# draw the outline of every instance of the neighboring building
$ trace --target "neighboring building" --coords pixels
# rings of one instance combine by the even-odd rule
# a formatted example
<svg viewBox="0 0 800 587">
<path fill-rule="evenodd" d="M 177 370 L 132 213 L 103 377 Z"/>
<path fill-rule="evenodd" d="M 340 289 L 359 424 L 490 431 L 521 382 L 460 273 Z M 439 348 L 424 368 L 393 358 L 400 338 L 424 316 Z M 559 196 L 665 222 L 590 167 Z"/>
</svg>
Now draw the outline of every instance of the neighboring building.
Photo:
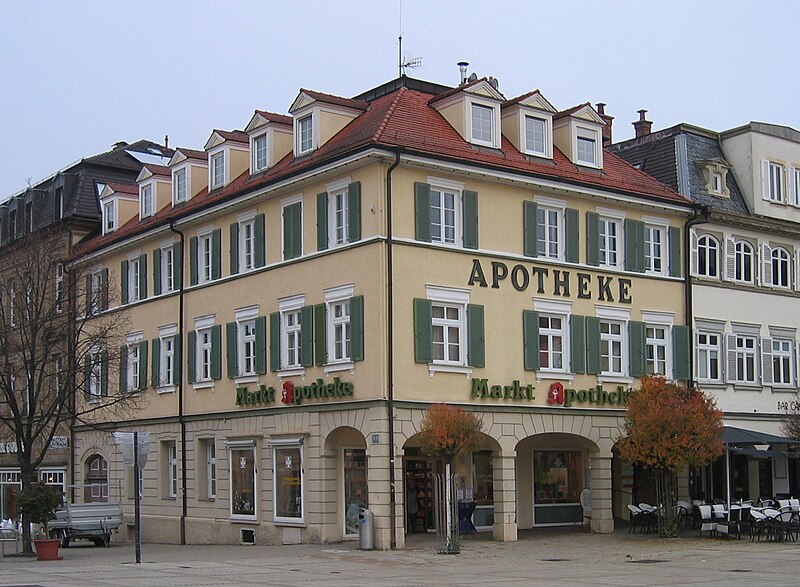
<svg viewBox="0 0 800 587">
<path fill-rule="evenodd" d="M 693 379 L 700 388 L 715 396 L 726 425 L 780 436 L 783 417 L 798 398 L 798 332 L 800 320 L 800 133 L 790 128 L 756 122 L 720 133 L 684 124 L 652 133 L 642 110 L 636 123 L 636 138 L 613 145 L 610 150 L 706 209 L 706 214 L 694 221 L 690 234 L 691 252 L 691 308 L 694 345 Z M 795 458 L 786 458 L 785 445 L 775 444 L 770 451 L 740 450 L 731 454 L 731 498 L 754 499 L 784 493 L 798 494 L 800 486 Z M 712 466 L 691 475 L 690 496 L 697 498 L 725 497 L 725 459 L 721 459 Z"/>
<path fill-rule="evenodd" d="M 126 479 L 126 513 L 132 514 L 133 481 L 112 441 L 111 431 L 148 431 L 151 447 L 142 482 L 144 540 L 201 543 L 338 541 L 356 535 L 358 507 L 374 511 L 377 547 L 403 546 L 406 533 L 434 527 L 432 476 L 443 464 L 422 454 L 416 436 L 425 409 L 434 402 L 456 403 L 480 414 L 486 427 L 483 447 L 457 459 L 461 498 L 476 501 L 475 524 L 501 540 L 516 540 L 518 528 L 581 522 L 580 492 L 592 485 L 592 529 L 610 533 L 614 514 L 623 516 L 622 490 L 631 484 L 632 469 L 614 457 L 627 391 L 645 372 L 688 379 L 690 346 L 684 312 L 683 227 L 691 212 L 691 202 L 602 148 L 611 120 L 587 104 L 559 112 L 537 90 L 508 101 L 487 78 L 451 88 L 402 77 L 350 99 L 302 89 L 285 116 L 256 110 L 244 131 L 213 131 L 202 152 L 179 148 L 167 167 L 144 166 L 135 191 L 108 185 L 101 199 L 117 212 L 103 234 L 80 245 L 76 262 L 104 271 L 119 288 L 108 309 L 127 312 L 131 326 L 118 368 L 105 383 L 140 396 L 137 411 L 98 410 L 98 425 L 77 430 L 78 476 L 88 476 L 98 459 L 110 481 Z M 103 384 L 87 399 L 101 407 Z M 409 494 L 417 503 L 405 510 Z"/>
<path fill-rule="evenodd" d="M 139 141 L 133 144 L 117 143 L 110 151 L 82 159 L 4 201 L 0 206 L 0 277 L 3 281 L 3 292 L 9 293 L 1 314 L 14 322 L 14 299 L 21 306 L 23 291 L 14 292 L 10 268 L 24 256 L 27 247 L 40 246 L 55 254 L 52 260 L 52 287 L 48 291 L 63 292 L 67 284 L 64 264 L 73 254 L 72 245 L 96 229 L 99 224 L 98 196 L 107 184 L 114 182 L 135 182 L 143 161 L 162 160 L 173 152 L 149 141 Z M 7 429 L 0 432 L 0 515 L 4 519 L 15 519 L 18 513 L 16 499 L 21 480 L 17 457 L 18 446 L 15 436 Z M 69 427 L 65 424 L 53 440 L 38 473 L 48 483 L 61 486 L 65 492 L 71 476 L 69 469 L 72 444 Z M 4 375 L 18 391 L 24 384 L 24 376 L 18 372 Z M 64 319 L 68 319 L 69 303 L 57 309 Z M 12 366 L 21 362 L 3 356 Z M 14 324 L 4 324 L 4 328 L 13 329 Z"/>
</svg>

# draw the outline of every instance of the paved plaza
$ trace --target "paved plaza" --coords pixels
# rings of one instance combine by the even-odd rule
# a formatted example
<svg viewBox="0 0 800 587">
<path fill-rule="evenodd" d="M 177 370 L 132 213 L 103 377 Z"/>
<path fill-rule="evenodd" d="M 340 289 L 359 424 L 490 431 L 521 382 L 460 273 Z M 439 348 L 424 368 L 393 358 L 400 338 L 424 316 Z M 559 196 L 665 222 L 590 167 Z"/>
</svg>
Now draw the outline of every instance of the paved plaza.
<svg viewBox="0 0 800 587">
<path fill-rule="evenodd" d="M 180 546 L 144 544 L 141 564 L 135 564 L 133 544 L 113 544 L 108 550 L 85 543 L 62 550 L 62 562 L 40 562 L 25 558 L 7 557 L 0 559 L 0 585 L 34 587 L 109 586 L 120 587 L 247 586 L 251 585 L 324 587 L 446 585 L 691 585 L 714 586 L 731 585 L 792 586 L 800 584 L 800 545 L 796 543 L 772 543 L 685 537 L 671 540 L 619 531 L 610 535 L 589 534 L 581 531 L 557 529 L 522 532 L 518 543 L 495 543 L 483 535 L 464 538 L 461 555 L 437 555 L 434 536 L 411 536 L 407 550 L 359 552 L 355 543 L 287 546 Z"/>
</svg>

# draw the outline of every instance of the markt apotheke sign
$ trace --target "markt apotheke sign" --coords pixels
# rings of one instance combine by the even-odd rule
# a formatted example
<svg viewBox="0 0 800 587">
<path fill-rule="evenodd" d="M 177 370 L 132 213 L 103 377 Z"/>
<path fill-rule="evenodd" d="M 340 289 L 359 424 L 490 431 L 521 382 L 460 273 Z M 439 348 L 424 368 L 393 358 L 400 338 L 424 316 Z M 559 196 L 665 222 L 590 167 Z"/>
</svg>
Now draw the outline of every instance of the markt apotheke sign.
<svg viewBox="0 0 800 587">
<path fill-rule="evenodd" d="M 522 264 L 516 264 L 510 267 L 505 263 L 493 260 L 486 270 L 479 259 L 474 259 L 467 284 L 471 286 L 488 287 L 499 289 L 502 285 L 509 284 L 516 290 L 522 292 L 532 288 L 539 294 L 547 294 L 568 298 L 574 295 L 579 299 L 594 299 L 598 301 L 617 302 L 627 304 L 632 304 L 631 279 L 617 277 L 599 274 L 595 275 L 583 272 L 574 272 Z"/>
<path fill-rule="evenodd" d="M 588 404 L 614 406 L 620 406 L 626 403 L 630 390 L 618 385 L 614 391 L 608 391 L 598 384 L 595 388 L 577 390 L 572 388 L 565 388 L 561 382 L 554 382 L 548 386 L 546 404 L 568 407 L 578 404 L 584 405 Z M 531 384 L 522 384 L 519 380 L 515 380 L 509 385 L 490 385 L 488 379 L 472 378 L 470 398 L 483 400 L 502 399 L 521 401 L 530 401 L 535 399 L 535 386 Z"/>
<path fill-rule="evenodd" d="M 307 400 L 322 399 L 322 400 L 353 396 L 354 385 L 352 382 L 342 381 L 338 377 L 334 377 L 332 383 L 325 383 L 321 378 L 309 385 L 295 386 L 291 380 L 284 381 L 281 387 L 280 402 L 287 405 L 300 405 Z M 246 405 L 271 404 L 276 402 L 277 391 L 274 387 L 261 384 L 257 390 L 251 391 L 246 387 L 236 387 L 236 405 Z"/>
</svg>

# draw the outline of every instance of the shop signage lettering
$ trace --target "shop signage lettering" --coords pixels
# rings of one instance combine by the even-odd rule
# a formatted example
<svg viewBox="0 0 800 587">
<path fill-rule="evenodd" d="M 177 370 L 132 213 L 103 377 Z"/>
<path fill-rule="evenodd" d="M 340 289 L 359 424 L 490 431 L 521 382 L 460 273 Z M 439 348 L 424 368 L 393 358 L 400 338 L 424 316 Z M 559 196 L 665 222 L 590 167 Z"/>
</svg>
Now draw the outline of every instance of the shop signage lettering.
<svg viewBox="0 0 800 587">
<path fill-rule="evenodd" d="M 304 400 L 315 399 L 323 399 L 353 396 L 354 386 L 353 382 L 341 381 L 339 377 L 334 377 L 333 382 L 325 383 L 321 378 L 307 386 L 295 386 L 291 380 L 284 381 L 281 390 L 280 401 L 287 405 L 301 405 Z M 276 402 L 276 390 L 273 386 L 268 387 L 262 384 L 256 391 L 248 391 L 247 387 L 237 387 L 236 392 L 236 405 L 272 404 Z"/>
<path fill-rule="evenodd" d="M 618 385 L 615 391 L 606 391 L 601 384 L 591 389 L 578 390 L 569 388 L 564 388 L 563 384 L 559 382 L 555 382 L 550 385 L 547 396 L 547 403 L 551 405 L 559 405 L 565 407 L 572 407 L 575 403 L 584 404 L 609 405 L 624 405 L 627 401 L 630 390 Z"/>
<path fill-rule="evenodd" d="M 502 282 L 509 280 L 514 289 L 521 292 L 531 287 L 536 288 L 536 293 L 570 298 L 574 293 L 578 299 L 590 299 L 594 298 L 598 301 L 618 302 L 628 304 L 632 304 L 631 287 L 632 283 L 631 279 L 577 272 L 573 272 L 556 269 L 518 264 L 510 268 L 507 264 L 497 261 L 491 261 L 491 270 L 488 277 L 479 259 L 473 259 L 473 264 L 467 284 L 471 286 L 490 287 L 499 290 Z"/>
<path fill-rule="evenodd" d="M 514 380 L 511 385 L 488 385 L 488 379 L 479 379 L 473 378 L 470 398 L 489 399 L 535 400 L 534 392 L 535 388 L 532 384 L 522 385 L 519 380 Z"/>
<path fill-rule="evenodd" d="M 15 440 L 10 442 L 0 442 L 0 454 L 15 453 L 19 453 L 19 445 Z M 54 436 L 51 440 L 49 446 L 50 449 L 66 449 L 68 446 L 68 440 L 66 436 Z"/>
</svg>

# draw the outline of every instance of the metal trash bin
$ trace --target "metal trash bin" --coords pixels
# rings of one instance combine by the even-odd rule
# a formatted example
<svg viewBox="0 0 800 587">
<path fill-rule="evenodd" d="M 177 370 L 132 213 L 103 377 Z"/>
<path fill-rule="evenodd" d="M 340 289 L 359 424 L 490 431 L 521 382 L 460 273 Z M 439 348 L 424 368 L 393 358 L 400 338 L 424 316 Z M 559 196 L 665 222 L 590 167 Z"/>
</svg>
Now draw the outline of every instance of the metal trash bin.
<svg viewBox="0 0 800 587">
<path fill-rule="evenodd" d="M 362 550 L 372 550 L 374 547 L 373 541 L 374 531 L 374 514 L 369 510 L 361 507 L 359 510 L 358 526 L 359 530 L 359 548 Z"/>
</svg>

